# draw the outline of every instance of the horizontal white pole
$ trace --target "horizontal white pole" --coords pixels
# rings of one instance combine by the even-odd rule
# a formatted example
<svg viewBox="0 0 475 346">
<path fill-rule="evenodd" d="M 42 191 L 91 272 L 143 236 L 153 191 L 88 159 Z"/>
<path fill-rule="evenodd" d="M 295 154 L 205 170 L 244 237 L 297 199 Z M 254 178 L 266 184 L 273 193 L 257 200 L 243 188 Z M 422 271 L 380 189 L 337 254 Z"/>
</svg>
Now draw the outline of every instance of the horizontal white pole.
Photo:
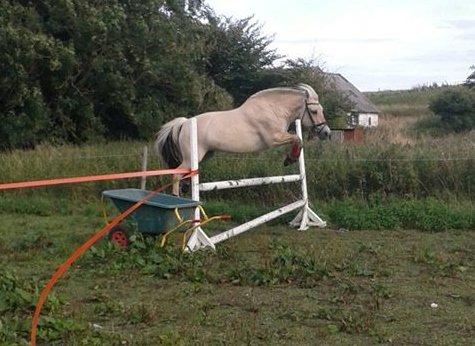
<svg viewBox="0 0 475 346">
<path fill-rule="evenodd" d="M 288 205 L 287 205 L 269 213 L 263 215 L 246 223 L 240 225 L 227 231 L 221 233 L 214 236 L 209 239 L 215 244 L 228 239 L 264 223 L 297 209 L 305 205 L 306 201 L 305 200 L 301 200 Z"/>
<path fill-rule="evenodd" d="M 296 182 L 301 180 L 301 176 L 298 174 L 294 175 L 277 176 L 269 177 L 264 177 L 244 179 L 213 182 L 203 183 L 199 184 L 200 191 L 208 191 L 235 188 L 251 186 L 266 185 L 280 183 L 285 183 Z"/>
</svg>

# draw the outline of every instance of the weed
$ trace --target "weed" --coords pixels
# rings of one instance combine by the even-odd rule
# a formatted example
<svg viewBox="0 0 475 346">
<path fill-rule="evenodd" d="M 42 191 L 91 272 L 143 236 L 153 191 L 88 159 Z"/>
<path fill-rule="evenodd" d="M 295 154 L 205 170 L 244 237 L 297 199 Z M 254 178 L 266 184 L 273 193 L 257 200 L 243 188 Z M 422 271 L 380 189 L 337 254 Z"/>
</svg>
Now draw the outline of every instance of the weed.
<svg viewBox="0 0 475 346">
<path fill-rule="evenodd" d="M 31 314 L 38 298 L 38 287 L 31 281 L 22 280 L 12 273 L 2 271 L 0 274 L 0 312 L 3 316 L 0 319 L 0 342 L 9 343 L 18 340 L 22 340 L 25 342 L 28 337 L 30 324 L 28 318 Z M 59 309 L 64 303 L 53 294 L 49 296 L 44 309 L 44 312 L 39 324 L 39 339 L 48 342 L 63 338 L 66 334 L 83 329 L 82 325 L 69 318 L 55 318 L 50 315 L 57 313 Z"/>
<path fill-rule="evenodd" d="M 434 275 L 446 277 L 463 277 L 469 268 L 467 263 L 467 259 L 459 254 L 453 254 L 443 255 L 428 248 L 424 248 L 422 249 L 414 249 L 413 260 L 416 263 L 422 265 Z"/>
<path fill-rule="evenodd" d="M 155 313 L 149 306 L 143 303 L 140 303 L 127 310 L 125 314 L 125 319 L 128 323 L 133 324 L 139 324 L 143 323 L 148 324 L 152 323 L 156 319 Z"/>
<path fill-rule="evenodd" d="M 339 200 L 329 203 L 325 208 L 330 219 L 335 225 L 353 230 L 364 229 L 417 229 L 427 231 L 441 231 L 449 229 L 471 229 L 475 228 L 475 219 L 473 215 L 473 208 L 470 203 L 466 204 L 454 202 L 448 207 L 447 202 L 431 198 L 419 200 L 408 200 L 390 199 L 385 201 L 379 200 L 373 200 L 366 202 L 353 199 Z"/>
</svg>

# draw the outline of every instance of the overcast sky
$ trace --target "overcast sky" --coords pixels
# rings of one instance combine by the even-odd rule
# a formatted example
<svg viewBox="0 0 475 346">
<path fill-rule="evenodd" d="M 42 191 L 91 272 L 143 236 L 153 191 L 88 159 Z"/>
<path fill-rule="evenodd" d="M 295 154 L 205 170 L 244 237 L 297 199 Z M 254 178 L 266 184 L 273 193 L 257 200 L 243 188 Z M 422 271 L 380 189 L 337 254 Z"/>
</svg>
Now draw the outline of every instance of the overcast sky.
<svg viewBox="0 0 475 346">
<path fill-rule="evenodd" d="M 275 34 L 274 42 L 271 48 L 276 48 L 279 53 L 291 58 L 301 57 L 308 58 L 313 57 L 322 62 L 328 71 L 341 73 L 360 89 L 364 91 L 383 89 L 404 89 L 419 85 L 435 82 L 455 83 L 464 81 L 470 72 L 469 67 L 475 63 L 475 0 L 271 0 L 206 0 L 217 13 L 240 18 L 251 15 L 263 25 L 263 32 L 270 35 Z"/>
</svg>

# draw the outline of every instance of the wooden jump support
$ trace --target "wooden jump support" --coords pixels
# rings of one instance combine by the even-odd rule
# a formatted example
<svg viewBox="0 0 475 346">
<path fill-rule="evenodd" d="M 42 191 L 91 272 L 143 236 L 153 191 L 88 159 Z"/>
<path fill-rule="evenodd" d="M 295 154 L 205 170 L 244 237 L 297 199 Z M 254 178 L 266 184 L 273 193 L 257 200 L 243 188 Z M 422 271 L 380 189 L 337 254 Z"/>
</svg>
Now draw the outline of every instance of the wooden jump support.
<svg viewBox="0 0 475 346">
<path fill-rule="evenodd" d="M 305 166 L 304 151 L 302 148 L 299 159 L 299 174 L 279 176 L 254 178 L 200 183 L 198 174 L 191 177 L 191 190 L 192 200 L 200 201 L 200 192 L 212 191 L 226 189 L 282 183 L 301 182 L 301 199 L 240 225 L 211 237 L 208 237 L 202 229 L 198 227 L 187 242 L 187 251 L 195 251 L 207 247 L 214 249 L 216 244 L 231 238 L 292 211 L 299 210 L 298 214 L 290 223 L 291 226 L 298 227 L 299 230 L 307 230 L 310 226 L 325 227 L 326 223 L 313 211 L 309 208 Z M 196 119 L 192 117 L 191 122 L 190 140 L 191 142 L 191 170 L 198 170 L 197 135 L 197 126 Z M 302 141 L 302 134 L 301 121 L 296 119 L 296 133 Z M 200 216 L 198 208 L 195 215 L 195 219 L 199 220 Z"/>
</svg>

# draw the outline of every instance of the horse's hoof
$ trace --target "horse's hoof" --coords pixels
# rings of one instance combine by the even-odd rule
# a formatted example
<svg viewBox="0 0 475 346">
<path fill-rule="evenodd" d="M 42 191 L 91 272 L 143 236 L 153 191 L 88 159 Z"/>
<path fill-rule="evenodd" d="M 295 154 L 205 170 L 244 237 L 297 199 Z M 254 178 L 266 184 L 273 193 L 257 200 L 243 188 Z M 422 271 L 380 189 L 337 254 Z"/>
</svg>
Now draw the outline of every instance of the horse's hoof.
<svg viewBox="0 0 475 346">
<path fill-rule="evenodd" d="M 292 164 L 295 163 L 296 160 L 294 160 L 288 156 L 287 156 L 284 162 L 284 166 L 287 166 Z"/>
<path fill-rule="evenodd" d="M 184 182 L 182 181 L 180 185 L 180 193 L 181 195 L 186 194 L 190 191 L 190 183 L 188 182 Z"/>
</svg>

